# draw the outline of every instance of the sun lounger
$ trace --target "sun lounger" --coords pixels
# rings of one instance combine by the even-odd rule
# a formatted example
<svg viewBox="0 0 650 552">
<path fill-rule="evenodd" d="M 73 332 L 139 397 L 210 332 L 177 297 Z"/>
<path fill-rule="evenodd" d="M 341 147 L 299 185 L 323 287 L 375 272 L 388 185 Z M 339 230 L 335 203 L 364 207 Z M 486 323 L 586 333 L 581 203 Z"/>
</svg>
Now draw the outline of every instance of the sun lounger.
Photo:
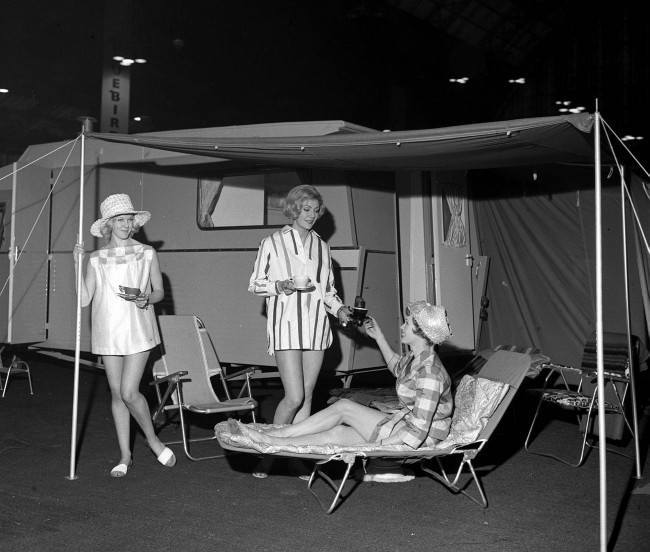
<svg viewBox="0 0 650 552">
<path fill-rule="evenodd" d="M 371 444 L 353 447 L 323 446 L 288 446 L 276 447 L 253 441 L 244 432 L 235 430 L 238 423 L 224 422 L 215 425 L 215 433 L 220 444 L 224 449 L 237 452 L 256 454 L 265 454 L 314 460 L 315 464 L 307 486 L 328 514 L 334 511 L 344 499 L 343 490 L 355 461 L 376 457 L 401 459 L 420 463 L 424 471 L 455 493 L 462 493 L 478 504 L 487 507 L 487 499 L 478 476 L 473 465 L 473 461 L 486 444 L 511 403 L 516 392 L 530 367 L 531 355 L 501 350 L 491 356 L 476 375 L 464 375 L 455 391 L 455 410 L 449 436 L 434 448 L 412 449 L 406 445 L 381 447 Z M 325 502 L 314 492 L 313 485 L 320 476 L 336 494 L 331 502 Z M 346 466 L 342 480 L 337 484 L 322 468 L 330 462 L 344 462 Z M 443 464 L 450 458 L 459 459 L 459 464 L 453 475 L 447 473 Z M 466 489 L 474 481 L 478 495 L 468 493 Z M 435 462 L 437 470 L 424 463 L 431 460 Z M 268 427 L 261 424 L 254 424 L 250 427 Z"/>
</svg>

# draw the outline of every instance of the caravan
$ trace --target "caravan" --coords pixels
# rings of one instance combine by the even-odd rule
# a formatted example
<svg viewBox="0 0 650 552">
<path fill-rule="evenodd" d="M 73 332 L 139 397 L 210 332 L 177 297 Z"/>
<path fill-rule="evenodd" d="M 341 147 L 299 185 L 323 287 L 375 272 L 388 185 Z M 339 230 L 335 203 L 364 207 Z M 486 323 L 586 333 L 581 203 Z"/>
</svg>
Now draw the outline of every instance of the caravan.
<svg viewBox="0 0 650 552">
<path fill-rule="evenodd" d="M 450 209 L 440 201 L 426 204 L 421 196 L 397 192 L 397 188 L 422 187 L 422 172 L 349 170 L 344 167 L 307 167 L 202 156 L 92 139 L 85 140 L 83 242 L 88 251 L 102 245 L 88 233 L 102 199 L 113 192 L 129 193 L 136 206 L 153 212 L 152 221 L 135 237 L 157 249 L 167 296 L 157 307 L 158 314 L 198 314 L 209 327 L 222 362 L 263 367 L 275 364 L 266 351 L 264 302 L 248 293 L 247 287 L 259 243 L 270 229 L 286 224 L 280 201 L 290 188 L 303 182 L 315 185 L 322 194 L 328 211 L 315 228 L 331 246 L 337 290 L 345 303 L 352 305 L 356 296 L 363 296 L 371 314 L 381 320 L 393 345 L 398 346 L 402 304 L 414 297 L 434 300 L 441 287 L 433 283 L 434 242 L 442 227 L 431 227 L 432 211 Z M 75 347 L 75 299 L 72 248 L 76 241 L 80 160 L 78 143 L 31 145 L 14 167 L 5 167 L 0 175 L 0 205 L 4 213 L 0 263 L 0 277 L 8 282 L 0 300 L 0 341 L 16 344 L 26 343 L 44 352 L 69 354 Z M 456 298 L 448 302 L 455 327 L 455 346 L 470 350 L 478 345 L 478 304 L 486 278 L 487 260 L 476 260 L 480 269 L 473 272 L 467 261 L 471 256 L 469 239 L 449 252 L 441 275 Z M 248 140 L 269 137 L 315 137 L 376 134 L 373 130 L 338 121 L 257 125 L 156 133 L 141 136 L 164 140 L 219 138 Z M 371 343 L 352 328 L 336 328 L 334 346 L 326 353 L 326 368 L 340 372 L 381 365 L 381 357 Z M 81 351 L 90 352 L 89 313 L 85 309 L 82 316 Z M 417 246 L 424 253 L 413 257 L 406 252 Z M 423 227 L 425 210 L 428 214 L 428 228 Z"/>
</svg>

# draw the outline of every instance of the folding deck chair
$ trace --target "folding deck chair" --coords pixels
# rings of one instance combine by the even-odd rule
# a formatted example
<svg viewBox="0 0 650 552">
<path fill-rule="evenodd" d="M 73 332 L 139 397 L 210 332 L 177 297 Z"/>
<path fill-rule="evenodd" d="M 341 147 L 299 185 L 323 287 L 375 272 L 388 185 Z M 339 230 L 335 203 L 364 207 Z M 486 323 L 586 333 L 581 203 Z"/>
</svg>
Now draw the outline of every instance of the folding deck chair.
<svg viewBox="0 0 650 552">
<path fill-rule="evenodd" d="M 2 398 L 4 398 L 7 390 L 10 378 L 13 375 L 22 374 L 26 374 L 28 380 L 30 396 L 34 394 L 33 390 L 30 370 L 29 365 L 26 361 L 20 360 L 16 354 L 13 354 L 11 359 L 6 366 L 3 362 L 1 356 L 7 346 L 3 345 L 0 348 L 0 390 L 2 393 Z M 4 383 L 2 376 L 3 372 L 5 375 Z"/>
<path fill-rule="evenodd" d="M 182 441 L 173 441 L 164 444 L 183 444 L 185 453 L 188 458 L 195 461 L 223 457 L 224 454 L 196 457 L 190 453 L 189 443 L 214 440 L 216 436 L 190 439 L 188 424 L 183 411 L 198 414 L 225 414 L 233 412 L 250 412 L 254 423 L 257 403 L 252 397 L 249 378 L 252 370 L 247 369 L 226 375 L 217 355 L 209 334 L 200 318 L 194 315 L 165 315 L 158 317 L 165 352 L 153 369 L 154 380 L 150 385 L 155 385 L 159 399 L 159 404 L 152 417 L 155 426 L 163 412 L 175 411 L 179 414 Z M 227 381 L 244 376 L 242 387 L 236 398 L 231 398 Z M 219 377 L 223 400 L 216 394 L 211 379 L 214 375 Z M 160 385 L 167 385 L 163 394 L 160 390 Z"/>
<path fill-rule="evenodd" d="M 322 446 L 289 446 L 277 447 L 254 442 L 240 433 L 233 433 L 226 421 L 215 425 L 215 433 L 223 449 L 235 452 L 293 457 L 316 461 L 307 485 L 327 514 L 332 513 L 349 494 L 343 496 L 344 487 L 358 458 L 365 464 L 368 458 L 393 458 L 421 464 L 423 470 L 454 493 L 462 493 L 481 506 L 487 507 L 487 499 L 478 476 L 473 465 L 473 461 L 486 444 L 511 403 L 531 364 L 531 355 L 508 351 L 496 351 L 487 361 L 476 375 L 465 375 L 457 387 L 455 394 L 455 409 L 449 437 L 434 448 L 411 449 L 405 445 L 379 447 L 372 444 L 352 447 Z M 347 464 L 342 480 L 338 484 L 322 470 L 327 463 L 335 461 Z M 320 476 L 335 494 L 331 502 L 324 501 L 314 492 L 313 485 Z M 460 460 L 454 476 L 448 474 L 443 464 L 449 458 Z M 476 485 L 478 494 L 469 494 L 466 489 L 473 481 Z M 422 464 L 430 460 L 435 460 L 438 470 Z"/>
<path fill-rule="evenodd" d="M 581 366 L 577 367 L 548 362 L 541 367 L 548 370 L 542 389 L 530 390 L 539 393 L 537 406 L 524 445 L 525 450 L 530 453 L 555 459 L 572 467 L 579 467 L 585 460 L 589 450 L 597 445 L 590 442 L 589 437 L 594 431 L 594 423 L 598 415 L 597 396 L 596 336 L 592 334 L 585 344 Z M 631 371 L 636 369 L 640 347 L 638 337 L 631 336 L 632 359 L 629 354 L 627 334 L 604 332 L 603 339 L 605 396 L 605 413 L 607 422 L 613 430 L 616 419 L 619 426 L 625 425 L 638 443 L 635 433 L 626 413 L 625 403 L 631 381 Z M 579 451 L 575 459 L 560 456 L 540 449 L 532 450 L 531 445 L 540 416 L 544 404 L 575 412 L 579 430 L 582 435 Z M 624 456 L 628 455 L 608 447 L 607 451 Z M 557 378 L 561 387 L 553 387 L 553 381 Z M 570 382 L 577 379 L 578 383 L 574 385 Z M 614 435 L 622 431 L 612 431 Z"/>
</svg>

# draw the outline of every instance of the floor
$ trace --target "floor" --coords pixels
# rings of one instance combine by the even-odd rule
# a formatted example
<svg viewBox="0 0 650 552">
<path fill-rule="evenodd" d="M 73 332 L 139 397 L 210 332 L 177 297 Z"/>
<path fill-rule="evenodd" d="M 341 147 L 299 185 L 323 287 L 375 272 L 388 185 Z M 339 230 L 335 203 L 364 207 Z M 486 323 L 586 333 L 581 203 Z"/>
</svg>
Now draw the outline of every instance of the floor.
<svg viewBox="0 0 650 552">
<path fill-rule="evenodd" d="M 177 465 L 170 469 L 159 465 L 138 434 L 134 442 L 134 464 L 125 478 L 113 479 L 107 474 L 117 458 L 107 385 L 102 371 L 81 369 L 79 383 L 78 442 L 74 481 L 69 479 L 73 383 L 72 364 L 35 355 L 29 359 L 36 393 L 29 397 L 26 379 L 13 379 L 0 406 L 0 546 L 3 551 L 143 551 L 152 550 L 219 551 L 351 550 L 358 551 L 429 551 L 439 549 L 474 551 L 598 550 L 599 543 L 599 477 L 598 454 L 592 452 L 583 466 L 574 470 L 548 458 L 528 454 L 521 448 L 530 416 L 530 397 L 523 391 L 477 461 L 490 506 L 484 510 L 461 495 L 454 495 L 422 473 L 412 481 L 401 483 L 356 483 L 343 504 L 332 515 L 325 515 L 298 475 L 306 466 L 277 460 L 269 478 L 260 480 L 250 476 L 257 459 L 251 455 L 237 455 L 196 463 L 187 459 L 176 445 Z M 607 454 L 607 531 L 610 551 L 639 551 L 650 541 L 650 486 L 647 479 L 635 480 L 633 459 Z M 563 420 L 549 420 L 534 444 L 563 454 L 576 436 L 576 426 Z M 253 392 L 260 401 L 262 417 L 268 420 L 280 395 L 277 383 L 255 383 Z M 194 420 L 194 435 L 208 435 L 219 418 Z M 177 427 L 172 423 L 160 432 L 163 439 L 177 438 Z M 218 451 L 214 440 L 199 445 L 203 451 Z M 325 380 L 318 385 L 324 391 L 337 382 Z M 645 434 L 641 442 L 645 457 L 648 442 Z M 619 450 L 632 454 L 631 443 Z M 643 430 L 648 418 L 641 417 Z"/>
</svg>

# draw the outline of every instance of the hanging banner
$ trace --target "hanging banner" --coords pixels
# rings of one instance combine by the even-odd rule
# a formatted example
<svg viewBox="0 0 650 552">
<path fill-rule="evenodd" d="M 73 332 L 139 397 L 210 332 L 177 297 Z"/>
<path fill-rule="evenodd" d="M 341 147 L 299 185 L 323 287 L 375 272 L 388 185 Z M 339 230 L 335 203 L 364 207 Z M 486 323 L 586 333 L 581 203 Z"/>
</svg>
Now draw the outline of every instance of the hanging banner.
<svg viewBox="0 0 650 552">
<path fill-rule="evenodd" d="M 129 132 L 129 114 L 130 80 L 129 68 L 118 64 L 111 60 L 104 67 L 102 86 L 101 117 L 100 124 L 101 132 L 112 133 L 123 133 L 125 134 Z"/>
</svg>

